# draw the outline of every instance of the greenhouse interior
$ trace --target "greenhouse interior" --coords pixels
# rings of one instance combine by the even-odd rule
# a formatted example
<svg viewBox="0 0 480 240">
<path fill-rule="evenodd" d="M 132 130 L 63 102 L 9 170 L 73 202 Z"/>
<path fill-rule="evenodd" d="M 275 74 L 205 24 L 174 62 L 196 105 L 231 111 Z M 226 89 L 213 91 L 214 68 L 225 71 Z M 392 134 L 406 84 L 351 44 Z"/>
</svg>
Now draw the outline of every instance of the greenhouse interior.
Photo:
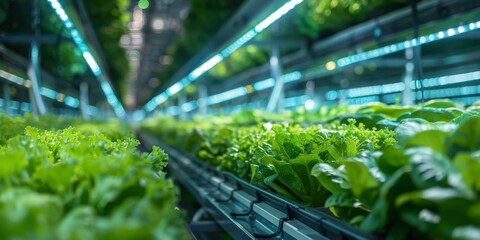
<svg viewBox="0 0 480 240">
<path fill-rule="evenodd" d="M 480 133 L 480 0 L 274 0 L 0 0 L 0 240 L 34 239 L 200 239 L 423 239 L 480 239 Z"/>
</svg>

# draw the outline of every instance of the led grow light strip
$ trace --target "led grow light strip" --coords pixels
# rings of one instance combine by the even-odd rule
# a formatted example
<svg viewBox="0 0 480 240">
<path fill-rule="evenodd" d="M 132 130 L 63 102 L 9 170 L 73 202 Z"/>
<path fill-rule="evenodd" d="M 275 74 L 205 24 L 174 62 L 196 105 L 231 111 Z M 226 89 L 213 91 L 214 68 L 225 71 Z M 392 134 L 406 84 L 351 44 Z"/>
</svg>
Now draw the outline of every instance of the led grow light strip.
<svg viewBox="0 0 480 240">
<path fill-rule="evenodd" d="M 52 89 L 45 87 L 41 87 L 40 90 L 40 94 L 43 96 L 53 100 L 58 100 L 57 97 L 60 94 L 66 97 L 63 100 L 64 104 L 70 107 L 74 108 L 78 108 L 80 102 L 78 98 L 77 98 L 60 93 Z M 26 79 L 0 69 L 0 77 L 18 85 L 28 87 L 28 82 Z M 89 106 L 90 109 L 95 109 L 96 112 L 96 107 L 92 106 Z"/>
<path fill-rule="evenodd" d="M 455 28 L 450 28 L 447 30 L 434 33 L 417 38 L 393 44 L 361 53 L 338 59 L 335 63 L 340 67 L 344 67 L 352 64 L 371 59 L 387 55 L 393 53 L 397 52 L 402 51 L 408 48 L 422 45 L 458 35 L 476 30 L 480 28 L 480 21 L 474 22 L 464 25 L 459 26 Z"/>
<path fill-rule="evenodd" d="M 330 61 L 321 66 L 320 72 L 317 67 L 311 70 L 307 73 L 303 74 L 310 77 L 314 71 L 317 74 L 334 70 L 337 66 L 342 67 L 347 66 L 352 64 L 404 50 L 407 48 L 425 44 L 472 31 L 475 30 L 480 29 L 480 21 L 479 21 L 446 30 L 419 37 L 418 40 L 414 39 L 404 41 L 362 53 L 341 58 L 335 61 Z M 438 78 L 426 79 L 425 84 L 431 84 L 431 82 L 468 81 L 473 77 L 480 76 L 480 72 L 472 72 L 474 73 L 469 73 L 452 76 L 446 76 Z M 403 90 L 404 87 L 403 83 L 396 83 L 392 84 L 386 84 L 379 87 L 371 91 L 387 93 Z M 267 79 L 258 81 L 253 84 L 254 91 L 262 91 L 274 87 L 274 78 L 269 78 Z M 302 73 L 295 71 L 282 76 L 283 83 L 288 83 L 297 81 L 302 78 Z M 364 89 L 352 89 L 347 93 L 353 97 L 357 97 L 356 94 L 364 94 L 358 96 L 370 95 L 357 92 L 370 91 L 369 87 L 365 87 Z M 327 99 L 332 97 L 337 98 L 336 92 L 329 92 L 327 95 Z"/>
<path fill-rule="evenodd" d="M 173 85 L 168 88 L 163 92 L 153 98 L 144 106 L 144 110 L 148 112 L 152 111 L 161 104 L 168 100 L 168 98 L 174 95 L 185 88 L 189 84 L 196 80 L 205 73 L 229 56 L 236 50 L 242 46 L 272 24 L 290 11 L 304 0 L 290 0 L 255 26 L 240 37 L 231 44 L 195 69 L 189 74 Z"/>
<path fill-rule="evenodd" d="M 311 69 L 303 75 L 310 76 L 326 72 L 331 71 L 338 67 L 344 67 L 353 64 L 405 50 L 407 48 L 414 47 L 455 36 L 475 30 L 480 29 L 480 20 L 454 28 L 450 28 L 446 30 L 419 37 L 418 39 L 412 39 L 393 44 L 365 52 L 344 57 L 334 61 L 330 61 L 320 67 Z M 216 95 L 218 100 L 208 102 L 208 105 L 216 104 L 246 95 L 248 92 L 237 90 L 246 87 L 241 87 L 232 92 L 238 93 L 227 97 L 231 90 Z M 274 87 L 274 78 L 268 78 L 254 83 L 253 87 L 255 91 L 261 91 Z M 387 84 L 380 86 L 375 90 L 385 93 L 400 91 L 404 88 L 403 83 L 396 83 L 392 84 Z M 236 41 L 228 48 L 223 51 L 231 50 L 232 52 L 242 45 L 247 41 L 255 36 L 254 33 L 248 32 Z M 145 106 L 147 111 L 151 111 L 169 98 L 163 93 L 154 98 Z M 302 78 L 302 73 L 297 71 L 282 75 L 283 84 L 297 81 Z M 338 95 L 336 91 L 329 91 L 326 95 L 328 100 L 336 99 Z M 197 108 L 198 104 L 194 106 L 185 102 L 181 109 L 187 109 L 191 111 Z M 446 81 L 443 77 L 438 79 L 434 78 L 429 80 L 430 82 L 439 80 Z M 356 95 L 355 91 L 356 89 L 352 89 L 351 96 Z M 468 73 L 468 76 L 480 73 Z M 460 77 L 457 77 L 457 82 Z M 218 96 L 223 96 L 219 99 Z"/>
<path fill-rule="evenodd" d="M 319 67 L 313 68 L 304 74 L 308 77 L 313 77 L 333 70 L 339 67 L 345 67 L 357 63 L 375 58 L 384 56 L 405 50 L 405 49 L 426 44 L 466 33 L 480 29 L 480 21 L 475 21 L 467 24 L 456 27 L 449 28 L 449 29 L 425 35 L 415 39 L 410 39 L 364 52 L 351 55 L 327 62 Z"/>
<path fill-rule="evenodd" d="M 108 102 L 112 107 L 117 117 L 124 117 L 126 113 L 122 105 L 115 94 L 111 86 L 105 78 L 97 62 L 93 56 L 89 48 L 76 28 L 59 1 L 60 0 L 48 0 L 51 6 L 62 21 L 62 22 L 65 27 L 69 32 L 77 46 L 81 50 L 83 58 L 84 58 L 92 72 L 99 82 Z M 69 101 L 73 106 L 74 101 Z"/>
<path fill-rule="evenodd" d="M 240 87 L 223 92 L 207 97 L 206 101 L 208 105 L 213 105 L 231 100 L 240 97 L 244 96 L 250 93 L 252 93 L 247 90 L 247 86 Z M 259 81 L 253 84 L 253 91 L 261 91 L 273 87 L 275 81 L 271 78 Z M 296 71 L 291 73 L 286 74 L 281 77 L 283 83 L 287 83 L 299 80 L 302 76 L 301 72 Z M 181 110 L 185 112 L 189 112 L 194 110 L 198 108 L 200 104 L 200 99 L 185 103 L 181 106 Z"/>
<path fill-rule="evenodd" d="M 22 112 L 27 112 L 31 110 L 31 104 L 26 102 L 20 102 L 12 100 L 10 100 L 10 105 L 9 103 L 8 109 L 19 110 L 24 111 Z M 0 98 L 0 110 L 3 110 L 5 102 L 7 102 L 2 98 Z"/>
<path fill-rule="evenodd" d="M 406 85 L 402 82 L 393 83 L 380 85 L 376 85 L 363 87 L 340 90 L 345 92 L 348 98 L 353 98 L 372 95 L 376 95 L 385 94 L 404 91 Z M 422 79 L 422 86 L 425 88 L 435 87 L 453 84 L 463 83 L 471 81 L 480 80 L 480 71 L 471 72 L 444 76 Z M 338 95 L 338 90 L 330 90 L 325 95 L 327 100 L 333 100 L 337 99 Z M 419 80 L 415 80 L 411 82 L 411 88 L 415 90 L 415 85 L 418 85 Z M 424 91 L 430 91 L 429 89 Z"/>
<path fill-rule="evenodd" d="M 339 91 L 344 91 L 348 99 L 360 98 L 365 96 L 385 94 L 401 92 L 405 89 L 405 85 L 402 81 L 401 82 L 393 83 L 346 89 Z M 480 80 L 480 71 L 476 71 L 465 73 L 452 75 L 423 79 L 422 83 L 424 87 L 433 87 L 467 82 L 469 81 Z M 207 98 L 207 105 L 213 105 L 234 99 L 248 94 L 246 87 L 241 87 L 213 95 Z M 259 81 L 253 84 L 254 91 L 261 91 L 273 87 L 273 79 L 269 78 L 264 80 Z M 189 112 L 198 108 L 200 99 L 183 104 L 180 109 L 185 112 Z M 302 76 L 300 72 L 293 72 L 282 76 L 282 78 L 284 83 L 295 81 L 301 78 Z M 339 94 L 337 90 L 330 90 L 325 95 L 326 100 L 331 101 L 336 100 Z M 412 88 L 415 88 L 415 84 L 419 81 L 417 80 L 411 82 Z M 285 99 L 285 106 L 290 105 L 287 99 Z"/>
<path fill-rule="evenodd" d="M 480 21 L 474 22 L 454 28 L 450 28 L 447 30 L 434 33 L 414 39 L 404 41 L 365 52 L 341 58 L 335 61 L 330 61 L 318 68 L 312 69 L 304 75 L 311 76 L 313 71 L 317 74 L 334 70 L 337 66 L 344 67 L 352 64 L 404 50 L 407 48 L 421 45 L 461 34 L 475 30 L 480 29 Z M 404 89 L 403 83 L 395 83 L 376 86 L 378 88 L 367 87 L 356 89 L 352 89 L 348 90 L 349 97 L 355 97 L 367 95 L 377 92 L 387 93 L 391 92 L 400 91 Z M 274 78 L 269 78 L 267 79 L 258 81 L 253 84 L 254 91 L 262 91 L 274 87 Z M 302 78 L 302 73 L 297 71 L 282 75 L 283 84 L 297 81 Z M 247 93 L 230 96 L 215 102 L 209 102 L 208 105 L 214 104 L 230 100 L 247 94 Z M 435 81 L 448 81 L 444 77 L 439 78 L 425 79 L 427 86 Z M 456 81 L 461 81 L 458 79 L 464 79 L 461 77 L 470 77 L 480 75 L 480 73 L 474 73 L 466 73 L 469 75 L 460 75 L 455 77 Z M 327 94 L 327 99 L 331 100 L 336 99 L 338 94 L 330 90 Z M 225 91 L 222 95 L 228 95 L 229 91 Z M 196 109 L 189 106 L 185 109 Z M 447 79 L 451 79 L 453 77 L 449 75 Z"/>
</svg>

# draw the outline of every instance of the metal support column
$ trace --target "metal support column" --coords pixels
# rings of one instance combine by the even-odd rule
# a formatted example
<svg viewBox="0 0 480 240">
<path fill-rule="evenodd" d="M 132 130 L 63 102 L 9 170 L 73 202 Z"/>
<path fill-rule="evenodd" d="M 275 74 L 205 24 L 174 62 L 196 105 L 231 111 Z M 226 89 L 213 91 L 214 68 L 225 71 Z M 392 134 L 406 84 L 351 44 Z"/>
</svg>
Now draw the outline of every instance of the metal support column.
<svg viewBox="0 0 480 240">
<path fill-rule="evenodd" d="M 207 113 L 207 105 L 208 107 L 207 100 L 208 95 L 207 91 L 207 87 L 204 85 L 200 85 L 198 90 L 199 92 L 199 103 L 198 101 L 199 109 L 199 114 L 202 115 L 206 115 Z"/>
<path fill-rule="evenodd" d="M 178 99 L 178 104 L 180 113 L 179 115 L 179 119 L 182 120 L 186 120 L 186 113 L 183 108 L 183 106 L 186 102 L 186 98 L 185 94 L 179 94 Z"/>
<path fill-rule="evenodd" d="M 43 115 L 47 112 L 46 108 L 42 98 L 40 94 L 40 70 L 39 45 L 36 40 L 33 40 L 31 44 L 31 63 L 28 70 L 28 74 L 32 84 L 31 88 L 29 88 L 29 93 L 30 99 L 32 106 L 32 110 L 34 114 Z M 33 4 L 32 11 L 32 28 L 35 36 L 40 36 L 40 11 L 39 0 L 33 0 L 32 3 Z"/>
<path fill-rule="evenodd" d="M 310 111 L 311 110 L 315 108 L 317 104 L 316 105 L 315 92 L 315 84 L 314 82 L 310 80 L 309 82 L 308 80 L 305 86 L 305 96 L 307 97 L 304 103 L 305 108 Z"/>
<path fill-rule="evenodd" d="M 402 105 L 405 106 L 410 106 L 414 104 L 414 101 L 412 91 L 412 84 L 414 73 L 414 67 L 413 58 L 414 50 L 411 48 L 407 48 L 405 51 L 405 57 L 406 61 L 405 68 L 405 73 L 403 81 L 405 87 L 402 93 Z"/>
<path fill-rule="evenodd" d="M 4 82 L 3 85 L 3 102 L 4 112 L 8 115 L 10 115 L 10 105 L 11 97 L 10 88 L 10 84 L 8 82 Z"/>
<path fill-rule="evenodd" d="M 413 60 L 414 68 L 413 72 L 416 79 L 423 79 L 423 71 L 421 59 L 421 46 L 417 44 L 413 47 Z M 413 21 L 413 26 L 414 40 L 415 38 L 418 44 L 419 41 L 419 24 L 417 4 L 418 0 L 410 0 L 411 9 L 412 13 Z M 415 96 L 414 102 L 415 101 L 416 101 L 418 97 L 421 102 L 424 102 L 423 88 L 422 83 L 421 81 L 417 81 L 418 84 L 416 84 L 417 92 L 419 95 L 419 97 Z"/>
<path fill-rule="evenodd" d="M 270 59 L 270 66 L 272 78 L 275 80 L 275 85 L 272 91 L 267 107 L 267 112 L 282 112 L 283 110 L 284 95 L 284 91 L 282 75 L 282 66 L 280 60 L 280 50 L 278 44 L 273 44 Z M 278 23 L 274 23 L 272 26 L 272 37 L 275 38 L 277 37 L 279 31 L 279 27 L 280 27 Z"/>
<path fill-rule="evenodd" d="M 340 86 L 341 90 L 338 91 L 339 97 L 339 104 L 342 105 L 348 105 L 348 101 L 349 97 L 348 94 L 348 90 L 346 90 L 350 87 L 350 83 L 349 79 L 345 78 L 342 77 L 341 81 L 340 79 Z"/>
<path fill-rule="evenodd" d="M 83 81 L 80 85 L 80 108 L 82 115 L 83 118 L 85 119 L 89 119 L 90 115 L 88 107 L 89 103 L 88 92 L 88 83 L 84 82 Z"/>
</svg>

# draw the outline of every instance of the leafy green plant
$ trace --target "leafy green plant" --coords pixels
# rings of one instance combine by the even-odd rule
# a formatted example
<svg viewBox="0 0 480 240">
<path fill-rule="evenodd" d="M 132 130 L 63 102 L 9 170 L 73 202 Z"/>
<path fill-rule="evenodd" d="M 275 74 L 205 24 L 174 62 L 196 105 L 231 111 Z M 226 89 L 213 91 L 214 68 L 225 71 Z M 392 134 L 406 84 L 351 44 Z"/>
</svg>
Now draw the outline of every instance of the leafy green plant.
<svg viewBox="0 0 480 240">
<path fill-rule="evenodd" d="M 272 115 L 256 112 L 242 112 L 237 115 L 195 120 L 191 122 L 181 122 L 163 117 L 161 126 L 155 125 L 156 119 L 143 125 L 144 129 L 158 133 L 171 133 L 156 135 L 172 144 L 186 150 L 222 171 L 229 171 L 255 184 L 267 186 L 281 196 L 306 206 L 326 207 L 336 216 L 365 231 L 372 232 L 389 239 L 473 239 L 480 231 L 479 197 L 480 183 L 475 176 L 480 169 L 480 112 L 476 106 L 466 108 L 451 101 L 439 100 L 412 107 L 387 106 L 382 104 L 372 104 L 345 111 L 328 119 L 313 114 L 308 117 L 310 123 L 296 113 L 286 113 L 282 115 Z M 315 114 L 323 114 L 324 109 Z"/>
<path fill-rule="evenodd" d="M 97 125 L 78 124 L 82 129 L 71 127 L 60 130 L 44 130 L 26 125 L 21 126 L 22 131 L 13 130 L 0 145 L 0 218 L 3 222 L 0 226 L 0 239 L 131 239 L 135 238 L 148 239 L 169 239 L 186 238 L 186 233 L 181 211 L 175 209 L 177 194 L 172 181 L 166 179 L 163 170 L 167 163 L 167 156 L 161 149 L 154 147 L 151 153 L 140 153 L 136 148 L 139 143 L 130 132 L 124 130 L 103 132 L 108 123 Z M 15 118 L 10 121 L 29 122 L 19 118 Z M 2 122 L 1 127 L 6 129 Z"/>
</svg>

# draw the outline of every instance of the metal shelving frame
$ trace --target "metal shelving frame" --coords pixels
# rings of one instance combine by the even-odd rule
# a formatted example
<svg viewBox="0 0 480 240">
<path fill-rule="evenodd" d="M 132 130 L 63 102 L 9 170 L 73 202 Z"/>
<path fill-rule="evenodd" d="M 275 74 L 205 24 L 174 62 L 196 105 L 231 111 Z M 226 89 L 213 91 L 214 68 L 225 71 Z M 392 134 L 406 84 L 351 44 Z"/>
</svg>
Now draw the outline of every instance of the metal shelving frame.
<svg viewBox="0 0 480 240">
<path fill-rule="evenodd" d="M 480 7 L 480 2 L 473 0 L 430 0 L 416 3 L 391 12 L 345 29 L 326 38 L 301 46 L 301 38 L 298 42 L 300 50 L 281 57 L 282 68 L 286 70 L 283 76 L 285 85 L 290 89 L 300 89 L 305 91 L 304 85 L 310 81 L 320 83 L 316 88 L 318 98 L 323 98 L 327 90 L 342 90 L 341 84 L 338 83 L 345 71 L 350 71 L 363 64 L 371 63 L 382 69 L 393 69 L 396 77 L 380 83 L 396 83 L 403 80 L 401 76 L 407 74 L 405 70 L 407 64 L 412 63 L 415 69 L 409 73 L 413 79 L 421 80 L 425 77 L 438 76 L 424 70 L 444 64 L 444 56 L 436 56 L 432 57 L 416 53 L 419 47 L 428 48 L 427 45 L 412 45 L 401 50 L 391 51 L 387 54 L 380 54 L 355 61 L 344 66 L 334 60 L 343 59 L 368 52 L 372 49 L 381 49 L 396 43 L 403 43 L 409 39 L 421 42 L 425 37 L 415 36 L 415 30 L 434 27 L 449 19 L 457 18 L 469 14 L 474 15 Z M 221 109 L 226 112 L 233 106 L 247 105 L 271 93 L 275 84 L 271 81 L 270 64 L 266 62 L 264 65 L 250 69 L 231 78 L 219 84 L 209 86 L 209 97 L 226 95 L 230 97 L 209 104 L 210 112 L 215 113 L 214 109 Z M 179 104 L 166 109 L 164 113 L 174 115 L 186 112 L 190 115 L 200 112 L 199 101 L 203 98 L 199 96 L 198 99 L 190 99 L 183 105 Z M 375 84 L 368 78 L 353 82 L 351 88 L 356 88 Z M 474 32 L 463 34 L 464 38 L 478 38 L 476 26 Z M 326 63 L 337 63 L 333 69 L 326 69 Z M 256 85 L 268 81 L 268 86 L 256 89 Z M 415 53 L 412 58 L 407 58 L 407 50 Z M 473 58 L 467 53 L 457 57 Z M 269 46 L 275 44 L 277 40 L 272 38 Z M 383 80 L 384 76 L 373 79 L 378 82 Z M 458 72 L 447 72 L 446 75 L 458 74 Z M 253 87 L 253 91 L 249 92 L 244 90 Z M 460 20 L 459 25 L 468 23 Z M 460 26 L 451 26 L 454 30 Z M 459 32 L 452 35 L 457 38 Z M 263 45 L 253 42 L 249 44 Z M 417 90 L 424 91 L 421 86 Z M 447 30 L 441 33 L 447 35 Z M 294 75 L 292 79 L 284 80 Z M 435 41 L 445 38 L 441 37 Z M 470 54 L 475 56 L 475 52 Z"/>
<path fill-rule="evenodd" d="M 311 208 L 303 206 L 282 198 L 266 189 L 255 186 L 227 172 L 221 172 L 184 152 L 165 145 L 154 137 L 144 132 L 139 132 L 138 137 L 146 148 L 150 148 L 154 145 L 161 146 L 169 155 L 169 162 L 168 167 L 174 179 L 185 187 L 208 212 L 224 230 L 235 239 L 357 239 L 377 239 L 376 236 L 364 233 L 333 216 L 326 208 Z"/>
</svg>

